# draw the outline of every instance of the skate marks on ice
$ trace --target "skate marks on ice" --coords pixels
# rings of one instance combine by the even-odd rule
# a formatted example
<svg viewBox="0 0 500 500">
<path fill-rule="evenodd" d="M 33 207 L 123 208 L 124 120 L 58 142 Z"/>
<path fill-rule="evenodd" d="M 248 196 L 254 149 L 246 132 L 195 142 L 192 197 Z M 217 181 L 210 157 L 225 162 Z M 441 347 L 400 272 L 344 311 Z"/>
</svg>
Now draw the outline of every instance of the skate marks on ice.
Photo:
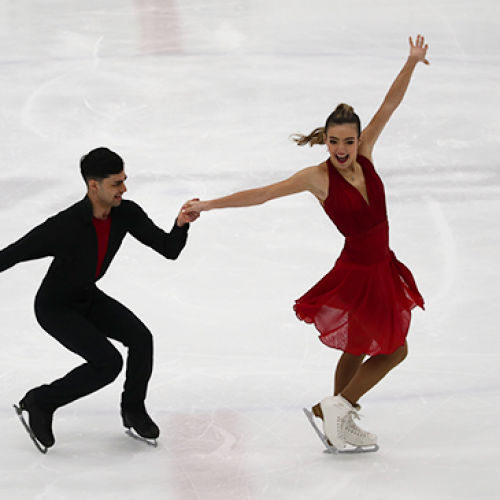
<svg viewBox="0 0 500 500">
<path fill-rule="evenodd" d="M 318 427 L 314 419 L 314 415 L 309 409 L 303 408 L 304 413 L 321 441 L 325 447 L 324 453 L 333 454 L 356 454 L 363 453 L 376 452 L 379 450 L 379 446 L 376 444 L 372 446 L 363 447 L 359 446 L 350 448 L 343 449 L 339 449 L 331 444 L 325 435 Z"/>
<path fill-rule="evenodd" d="M 13 406 L 18 417 L 21 423 L 32 441 L 37 449 L 43 454 L 47 453 L 48 449 L 39 442 L 35 436 L 31 428 L 25 419 L 22 413 L 22 409 L 18 406 L 14 404 Z"/>
<path fill-rule="evenodd" d="M 250 493 L 252 470 L 249 451 L 246 446 L 244 437 L 247 418 L 243 413 L 229 409 L 215 409 L 211 410 L 191 410 L 170 415 L 165 437 L 167 450 L 172 462 L 172 468 L 175 472 L 177 490 L 180 498 L 185 499 L 203 498 L 212 499 L 251 498 Z"/>
<path fill-rule="evenodd" d="M 458 268 L 458 260 L 457 247 L 452 228 L 446 216 L 440 203 L 427 195 L 425 199 L 430 214 L 436 228 L 439 240 L 439 247 L 441 255 L 443 273 L 440 280 L 441 286 L 436 295 L 431 299 L 435 303 L 439 303 L 448 297 L 454 286 Z"/>
</svg>

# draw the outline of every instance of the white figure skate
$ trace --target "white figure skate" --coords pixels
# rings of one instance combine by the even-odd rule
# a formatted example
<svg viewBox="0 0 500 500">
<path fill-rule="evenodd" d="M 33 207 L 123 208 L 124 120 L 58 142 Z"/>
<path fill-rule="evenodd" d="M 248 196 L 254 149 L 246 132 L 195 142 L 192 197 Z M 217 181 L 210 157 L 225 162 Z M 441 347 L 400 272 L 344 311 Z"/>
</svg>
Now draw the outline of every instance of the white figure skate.
<svg viewBox="0 0 500 500">
<path fill-rule="evenodd" d="M 354 423 L 354 418 L 359 419 L 358 410 L 359 407 L 354 407 L 346 400 L 341 396 L 328 397 L 323 400 L 310 411 L 304 408 L 304 412 L 321 440 L 326 448 L 326 452 L 334 454 L 343 453 L 357 453 L 374 452 L 378 451 L 377 436 L 362 429 Z M 322 419 L 323 423 L 324 432 L 321 431 L 316 424 L 314 417 Z"/>
</svg>

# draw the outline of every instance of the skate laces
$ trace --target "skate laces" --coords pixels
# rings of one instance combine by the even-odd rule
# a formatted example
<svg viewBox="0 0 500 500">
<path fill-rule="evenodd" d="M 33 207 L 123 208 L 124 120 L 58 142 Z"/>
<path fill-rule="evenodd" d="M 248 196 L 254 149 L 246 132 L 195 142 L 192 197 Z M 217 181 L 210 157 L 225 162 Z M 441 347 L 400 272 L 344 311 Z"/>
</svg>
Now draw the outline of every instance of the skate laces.
<svg viewBox="0 0 500 500">
<path fill-rule="evenodd" d="M 353 409 L 354 410 L 350 410 L 348 414 L 354 426 L 355 424 L 353 419 L 360 420 L 361 420 L 362 415 L 359 414 L 357 410 Z"/>
<path fill-rule="evenodd" d="M 362 418 L 354 408 L 347 413 L 346 418 L 346 423 L 345 430 L 348 432 L 353 433 L 359 436 L 366 437 L 371 436 L 371 433 L 360 428 L 354 421 L 354 419 L 360 420 Z"/>
</svg>

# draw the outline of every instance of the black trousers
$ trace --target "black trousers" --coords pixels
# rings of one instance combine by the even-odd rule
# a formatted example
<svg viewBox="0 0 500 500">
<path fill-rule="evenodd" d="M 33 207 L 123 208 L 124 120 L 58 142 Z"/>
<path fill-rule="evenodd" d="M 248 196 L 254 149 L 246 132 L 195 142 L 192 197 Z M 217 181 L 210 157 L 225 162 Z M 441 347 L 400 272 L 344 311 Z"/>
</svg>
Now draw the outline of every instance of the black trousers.
<svg viewBox="0 0 500 500">
<path fill-rule="evenodd" d="M 59 379 L 35 389 L 35 399 L 40 407 L 52 411 L 73 401 L 96 391 L 114 381 L 123 368 L 123 357 L 109 339 L 117 340 L 129 349 L 126 364 L 126 377 L 121 400 L 122 408 L 143 408 L 153 365 L 153 342 L 151 333 L 143 323 L 127 308 L 94 286 L 84 288 L 68 287 L 57 282 L 46 279 L 39 290 L 35 302 L 36 317 L 42 328 L 65 347 L 83 358 L 85 362 Z"/>
</svg>

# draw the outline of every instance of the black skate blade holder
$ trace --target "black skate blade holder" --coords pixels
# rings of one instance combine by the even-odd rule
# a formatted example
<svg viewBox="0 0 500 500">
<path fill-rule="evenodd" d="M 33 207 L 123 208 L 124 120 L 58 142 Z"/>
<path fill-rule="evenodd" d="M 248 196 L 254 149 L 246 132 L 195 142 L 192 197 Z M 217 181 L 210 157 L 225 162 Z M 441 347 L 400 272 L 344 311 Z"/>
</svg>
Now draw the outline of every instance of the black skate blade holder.
<svg viewBox="0 0 500 500">
<path fill-rule="evenodd" d="M 351 448 L 339 449 L 331 444 L 321 430 L 319 429 L 314 420 L 314 414 L 309 410 L 303 407 L 303 410 L 308 420 L 325 447 L 324 453 L 337 455 L 342 454 L 356 454 L 373 452 L 377 452 L 379 448 L 378 444 L 370 446 L 359 446 Z"/>
<path fill-rule="evenodd" d="M 147 444 L 155 448 L 158 447 L 158 443 L 156 439 L 149 439 L 141 436 L 136 433 L 132 428 L 128 428 L 125 432 L 128 436 L 136 440 Z"/>
<path fill-rule="evenodd" d="M 22 413 L 23 410 L 18 406 L 14 404 L 13 406 L 18 417 L 22 424 L 35 446 L 42 454 L 47 454 L 48 448 L 44 446 L 38 441 L 29 425 L 26 421 Z"/>
</svg>

